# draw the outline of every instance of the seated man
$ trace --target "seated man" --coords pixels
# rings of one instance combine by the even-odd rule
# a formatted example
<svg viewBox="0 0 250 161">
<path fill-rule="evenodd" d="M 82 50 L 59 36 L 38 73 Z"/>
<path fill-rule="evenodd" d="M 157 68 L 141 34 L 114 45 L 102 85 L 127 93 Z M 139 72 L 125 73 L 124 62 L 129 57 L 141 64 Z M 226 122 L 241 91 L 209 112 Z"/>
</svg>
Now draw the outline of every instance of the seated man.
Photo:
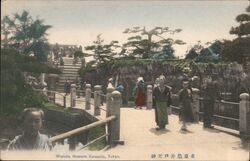
<svg viewBox="0 0 250 161">
<path fill-rule="evenodd" d="M 8 146 L 8 150 L 51 150 L 52 146 L 47 136 L 39 133 L 40 128 L 41 129 L 44 116 L 44 112 L 40 109 L 34 108 L 26 108 L 22 113 L 21 118 L 22 120 L 23 134 L 15 137 L 10 143 Z"/>
</svg>

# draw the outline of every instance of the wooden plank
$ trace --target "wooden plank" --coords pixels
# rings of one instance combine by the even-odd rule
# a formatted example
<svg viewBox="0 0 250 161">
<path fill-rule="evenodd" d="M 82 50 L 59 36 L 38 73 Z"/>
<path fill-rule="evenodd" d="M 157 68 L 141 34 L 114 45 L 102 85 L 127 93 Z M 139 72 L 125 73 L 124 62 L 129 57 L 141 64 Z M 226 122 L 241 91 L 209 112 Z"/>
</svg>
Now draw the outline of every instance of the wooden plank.
<svg viewBox="0 0 250 161">
<path fill-rule="evenodd" d="M 85 131 L 101 125 L 106 124 L 106 123 L 111 121 L 117 118 L 115 116 L 111 116 L 103 120 L 98 121 L 82 127 L 78 128 L 75 129 L 59 135 L 55 136 L 50 138 L 50 141 L 53 142 L 57 141 L 61 139 L 67 138 L 73 135 L 84 132 Z"/>
</svg>

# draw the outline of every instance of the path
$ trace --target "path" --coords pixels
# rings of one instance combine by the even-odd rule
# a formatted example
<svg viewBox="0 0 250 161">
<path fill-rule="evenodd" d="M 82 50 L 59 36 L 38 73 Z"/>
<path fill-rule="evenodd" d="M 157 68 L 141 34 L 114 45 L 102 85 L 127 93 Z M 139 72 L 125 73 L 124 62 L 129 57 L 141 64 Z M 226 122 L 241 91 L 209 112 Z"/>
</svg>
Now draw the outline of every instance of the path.
<svg viewBox="0 0 250 161">
<path fill-rule="evenodd" d="M 204 130 L 201 123 L 197 124 L 192 124 L 187 128 L 192 132 L 188 133 L 184 133 L 180 132 L 181 123 L 180 125 L 177 115 L 172 115 L 168 118 L 170 123 L 167 127 L 167 130 L 161 131 L 155 131 L 154 110 L 138 110 L 131 108 L 121 108 L 121 139 L 125 141 L 125 146 L 120 145 L 107 151 L 109 153 L 119 155 L 121 159 L 136 159 L 147 160 L 151 159 L 156 160 L 166 159 L 164 160 L 178 159 L 178 154 L 182 156 L 182 160 L 187 153 L 189 158 L 193 155 L 195 160 L 249 160 L 249 149 L 246 147 L 244 148 L 239 137 L 233 136 L 215 129 L 213 130 Z M 173 154 L 176 158 L 171 158 Z"/>
</svg>

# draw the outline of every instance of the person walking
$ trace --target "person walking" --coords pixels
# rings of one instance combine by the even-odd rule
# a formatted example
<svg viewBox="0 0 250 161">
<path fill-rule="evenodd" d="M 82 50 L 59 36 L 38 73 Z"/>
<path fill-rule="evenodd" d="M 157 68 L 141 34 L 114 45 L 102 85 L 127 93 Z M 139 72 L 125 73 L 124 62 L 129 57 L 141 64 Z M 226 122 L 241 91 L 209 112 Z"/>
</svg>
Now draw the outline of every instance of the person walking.
<svg viewBox="0 0 250 161">
<path fill-rule="evenodd" d="M 180 120 L 182 123 L 181 131 L 187 131 L 187 128 L 186 123 L 191 122 L 195 121 L 194 120 L 193 112 L 191 104 L 193 101 L 192 96 L 192 92 L 189 87 L 189 83 L 188 81 L 184 81 L 183 84 L 183 89 L 180 90 L 178 94 L 180 106 L 180 112 L 179 114 Z"/>
<path fill-rule="evenodd" d="M 64 85 L 64 89 L 65 95 L 66 97 L 70 92 L 70 84 L 68 80 L 69 79 L 67 79 Z"/>
<path fill-rule="evenodd" d="M 165 84 L 166 79 L 165 76 L 161 75 L 158 80 L 159 82 L 158 86 L 156 86 L 153 90 L 153 98 L 155 101 L 156 106 L 155 107 L 155 120 L 158 127 L 155 129 L 158 130 L 165 129 L 165 127 L 168 123 L 168 117 L 167 108 L 170 106 L 171 102 L 171 89 L 167 86 Z"/>
<path fill-rule="evenodd" d="M 220 101 L 220 96 L 218 84 L 216 80 L 215 81 L 216 77 L 214 74 L 213 76 L 208 78 L 204 85 L 202 92 L 203 92 L 204 104 L 203 121 L 203 127 L 206 128 L 215 128 L 212 125 L 212 118 L 214 114 L 214 107 L 216 99 L 219 99 Z"/>
<path fill-rule="evenodd" d="M 143 105 L 144 107 L 146 103 L 145 85 L 144 81 L 142 77 L 139 77 L 137 80 L 137 82 L 135 90 L 135 97 L 136 95 L 135 102 L 136 108 L 138 108 L 142 109 Z"/>
</svg>

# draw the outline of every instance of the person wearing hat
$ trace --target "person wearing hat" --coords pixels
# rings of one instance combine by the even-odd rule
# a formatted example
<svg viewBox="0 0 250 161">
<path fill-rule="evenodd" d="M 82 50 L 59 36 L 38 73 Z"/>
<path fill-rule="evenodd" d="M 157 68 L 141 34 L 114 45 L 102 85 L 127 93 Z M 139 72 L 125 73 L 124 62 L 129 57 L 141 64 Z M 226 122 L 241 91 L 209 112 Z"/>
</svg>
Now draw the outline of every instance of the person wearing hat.
<svg viewBox="0 0 250 161">
<path fill-rule="evenodd" d="M 181 131 L 187 131 L 187 128 L 186 123 L 191 122 L 195 121 L 194 120 L 193 112 L 191 103 L 193 102 L 192 95 L 192 90 L 189 89 L 189 83 L 188 81 L 184 81 L 183 84 L 183 89 L 180 90 L 178 94 L 179 101 L 180 105 L 180 112 L 179 114 L 180 120 L 182 123 Z"/>
<path fill-rule="evenodd" d="M 158 130 L 165 129 L 165 127 L 168 123 L 168 116 L 167 109 L 171 104 L 171 89 L 167 86 L 165 84 L 166 79 L 165 76 L 161 75 L 158 80 L 158 84 L 153 90 L 153 98 L 155 101 L 155 120 L 158 127 L 155 129 Z"/>
</svg>

